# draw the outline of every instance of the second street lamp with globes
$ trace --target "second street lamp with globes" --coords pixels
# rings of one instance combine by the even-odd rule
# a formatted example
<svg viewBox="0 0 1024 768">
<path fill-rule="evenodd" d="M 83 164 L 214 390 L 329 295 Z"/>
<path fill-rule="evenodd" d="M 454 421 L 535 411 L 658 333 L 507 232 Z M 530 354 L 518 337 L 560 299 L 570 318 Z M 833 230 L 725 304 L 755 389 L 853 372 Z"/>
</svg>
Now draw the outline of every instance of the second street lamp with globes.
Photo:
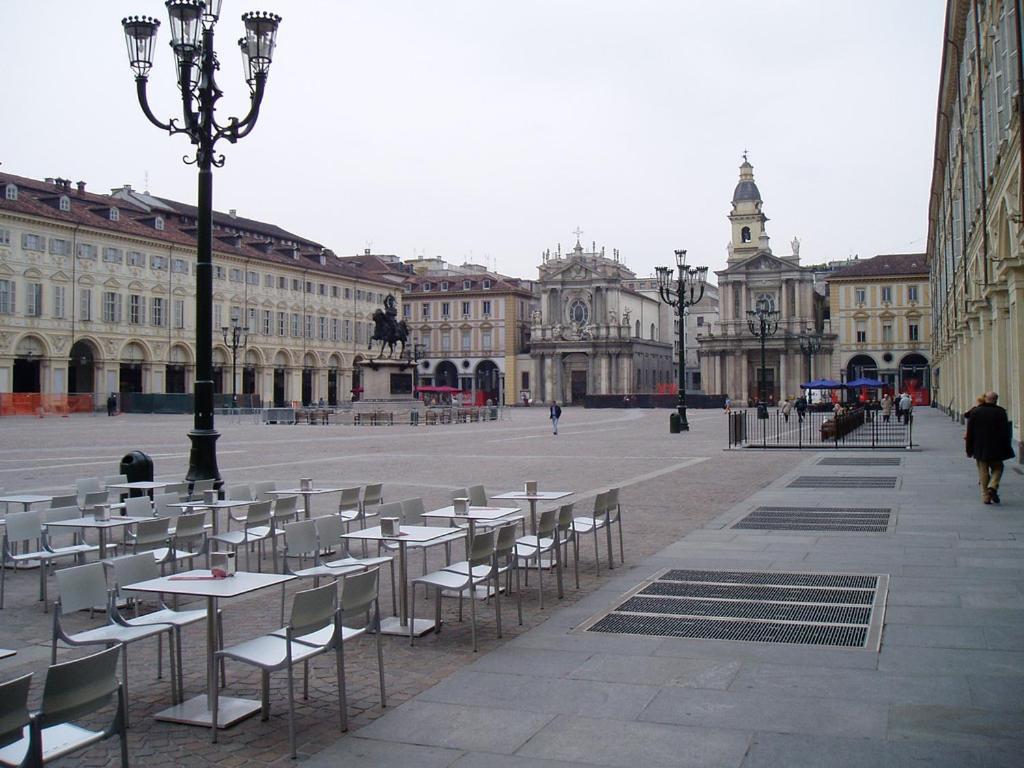
<svg viewBox="0 0 1024 768">
<path fill-rule="evenodd" d="M 780 316 L 779 311 L 772 308 L 772 302 L 765 298 L 761 298 L 757 300 L 755 309 L 746 311 L 750 333 L 760 340 L 760 363 L 758 381 L 757 419 L 767 419 L 768 415 L 765 391 L 765 383 L 764 378 L 766 362 L 766 340 L 777 332 Z"/>
<path fill-rule="evenodd" d="M 660 298 L 665 303 L 675 308 L 678 319 L 677 333 L 679 342 L 678 365 L 678 399 L 677 412 L 670 416 L 670 433 L 676 433 L 689 430 L 686 414 L 685 392 L 686 388 L 685 371 L 685 322 L 688 308 L 699 302 L 703 297 L 708 270 L 708 266 L 692 267 L 686 266 L 686 250 L 675 250 L 678 278 L 673 279 L 674 269 L 662 266 L 656 267 Z"/>
<path fill-rule="evenodd" d="M 149 16 L 130 16 L 122 20 L 131 68 L 135 74 L 138 101 L 146 119 L 171 135 L 184 134 L 195 147 L 194 156 L 184 162 L 198 166 L 196 297 L 196 366 L 194 428 L 189 433 L 191 445 L 187 481 L 213 479 L 221 484 L 216 455 L 216 441 L 219 435 L 214 428 L 214 383 L 212 377 L 212 271 L 212 168 L 224 166 L 224 156 L 215 153 L 215 146 L 222 138 L 233 144 L 252 131 L 260 111 L 281 17 L 273 13 L 251 12 L 241 14 L 245 35 L 240 42 L 246 81 L 250 91 L 248 115 L 220 122 L 215 118 L 216 104 L 223 94 L 214 79 L 221 66 L 214 48 L 214 31 L 221 13 L 222 0 L 165 0 L 169 20 L 182 116 L 162 122 L 152 113 L 147 96 L 148 76 L 153 64 L 153 50 L 160 22 Z"/>
<path fill-rule="evenodd" d="M 244 350 L 247 344 L 248 327 L 240 325 L 237 320 L 233 320 L 231 326 L 222 326 L 221 330 L 225 345 L 231 350 L 232 356 L 232 409 L 238 409 L 237 390 L 237 356 L 240 349 Z"/>
</svg>

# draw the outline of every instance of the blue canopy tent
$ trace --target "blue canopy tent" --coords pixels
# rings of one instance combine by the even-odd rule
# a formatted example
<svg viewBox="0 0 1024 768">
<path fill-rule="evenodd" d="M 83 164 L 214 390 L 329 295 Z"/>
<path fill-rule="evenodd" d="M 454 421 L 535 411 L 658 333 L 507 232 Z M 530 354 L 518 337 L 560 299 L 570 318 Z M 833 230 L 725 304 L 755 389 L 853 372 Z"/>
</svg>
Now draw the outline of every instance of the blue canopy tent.
<svg viewBox="0 0 1024 768">
<path fill-rule="evenodd" d="M 883 382 L 875 379 L 862 377 L 846 383 L 847 388 L 857 388 L 864 387 L 874 389 L 881 388 L 885 386 Z"/>
<path fill-rule="evenodd" d="M 848 386 L 834 380 L 822 379 L 820 380 L 815 380 L 799 385 L 803 389 L 842 389 Z"/>
</svg>

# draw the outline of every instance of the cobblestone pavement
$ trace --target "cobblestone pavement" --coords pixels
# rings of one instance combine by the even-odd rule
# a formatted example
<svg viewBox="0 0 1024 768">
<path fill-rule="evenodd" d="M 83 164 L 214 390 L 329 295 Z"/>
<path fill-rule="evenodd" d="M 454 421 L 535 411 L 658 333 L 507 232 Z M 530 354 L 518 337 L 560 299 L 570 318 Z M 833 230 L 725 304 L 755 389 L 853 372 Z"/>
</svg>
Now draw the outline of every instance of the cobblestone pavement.
<svg viewBox="0 0 1024 768">
<path fill-rule="evenodd" d="M 719 411 L 690 411 L 691 433 L 670 436 L 667 411 L 565 409 L 558 437 L 551 435 L 545 409 L 516 409 L 499 422 L 421 427 L 266 426 L 220 418 L 218 452 L 221 471 L 228 485 L 272 478 L 282 485 L 310 475 L 316 482 L 338 486 L 384 481 L 385 501 L 422 495 L 427 509 L 447 503 L 452 488 L 483 482 L 490 494 L 521 487 L 524 480 L 537 479 L 541 488 L 574 490 L 578 510 L 589 507 L 595 493 L 612 486 L 621 486 L 627 569 L 772 482 L 792 467 L 793 453 L 725 451 L 725 419 Z M 153 456 L 157 479 L 180 479 L 186 470 L 190 417 L 129 415 L 111 419 L 101 416 L 64 419 L 6 419 L 0 422 L 0 482 L 7 492 L 61 492 L 79 477 L 112 474 L 125 451 L 139 448 Z M 156 722 L 151 715 L 170 704 L 169 680 L 154 679 L 155 643 L 131 646 L 129 672 L 132 723 L 128 741 L 134 764 L 154 755 L 175 765 L 288 765 L 286 676 L 272 675 L 270 727 L 255 716 L 223 732 L 218 744 L 212 744 L 205 729 Z M 458 623 L 456 600 L 445 600 L 443 632 L 423 638 L 411 649 L 406 639 L 386 636 L 384 649 L 388 703 L 394 707 L 473 661 L 468 622 Z M 0 663 L 0 680 L 28 671 L 37 673 L 32 700 L 37 699 L 48 659 L 51 618 L 36 600 L 37 572 L 8 573 L 7 607 L 0 616 L 0 647 L 19 649 L 18 656 Z M 312 664 L 309 700 L 298 699 L 296 725 L 300 757 L 316 753 L 339 738 L 333 656 Z M 609 577 L 605 561 L 598 577 L 591 543 L 581 546 L 581 589 L 575 590 L 568 573 L 564 601 L 556 600 L 553 579 L 546 579 L 546 610 L 540 611 L 535 578 L 524 592 L 524 625 L 517 627 L 513 602 L 503 601 L 504 642 L 517 636 L 598 588 Z M 380 716 L 373 639 L 363 638 L 346 647 L 350 725 L 353 731 Z M 227 644 L 277 628 L 280 591 L 270 590 L 223 604 Z M 185 695 L 196 695 L 204 689 L 204 628 L 185 629 Z M 243 665 L 229 663 L 227 695 L 258 697 L 259 675 Z M 66 765 L 99 766 L 116 764 L 117 747 L 113 741 L 66 760 Z M 492 607 L 480 605 L 480 653 L 497 647 Z M 337 496 L 316 498 L 314 515 L 328 513 Z M 92 625 L 90 618 L 84 613 L 67 619 L 72 630 Z M 419 591 L 417 615 L 431 615 L 434 606 Z M 442 564 L 443 548 L 430 549 L 428 568 Z M 70 659 L 87 651 L 61 648 L 58 659 Z M 382 584 L 382 604 L 390 610 L 390 583 Z M 417 574 L 423 563 L 418 555 L 410 559 L 410 574 Z M 49 577 L 50 599 L 56 598 L 56 581 Z M 291 584 L 288 595 L 302 587 Z"/>
</svg>

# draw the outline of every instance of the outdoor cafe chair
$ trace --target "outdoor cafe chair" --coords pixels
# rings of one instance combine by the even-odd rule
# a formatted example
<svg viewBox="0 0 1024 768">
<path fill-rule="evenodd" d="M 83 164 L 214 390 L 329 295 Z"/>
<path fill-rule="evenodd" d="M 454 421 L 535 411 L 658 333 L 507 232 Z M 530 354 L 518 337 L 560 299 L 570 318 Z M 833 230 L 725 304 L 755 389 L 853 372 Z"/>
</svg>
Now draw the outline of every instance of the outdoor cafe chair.
<svg viewBox="0 0 1024 768">
<path fill-rule="evenodd" d="M 246 513 L 241 519 L 243 527 L 241 531 L 225 531 L 208 537 L 208 541 L 228 545 L 237 555 L 238 547 L 245 547 L 246 557 L 246 570 L 250 570 L 250 556 L 252 545 L 257 545 L 258 568 L 262 573 L 262 546 L 265 541 L 273 540 L 275 532 L 271 515 L 271 501 L 265 501 L 252 503 L 245 507 Z M 276 572 L 277 565 L 275 561 L 271 568 Z"/>
<path fill-rule="evenodd" d="M 347 533 L 350 523 L 362 519 L 361 488 L 360 486 L 341 488 L 341 491 L 337 514 L 346 524 L 345 529 Z"/>
<path fill-rule="evenodd" d="M 169 655 L 175 657 L 171 662 L 172 678 L 172 697 L 177 702 L 183 701 L 182 643 L 181 632 L 182 627 L 207 620 L 206 608 L 191 610 L 178 610 L 168 607 L 159 595 L 155 596 L 157 600 L 157 609 L 139 616 L 139 608 L 148 598 L 155 597 L 151 593 L 133 592 L 124 586 L 159 578 L 161 574 L 156 561 L 144 553 L 140 555 L 127 555 L 110 561 L 116 597 L 129 600 L 134 612 L 131 617 L 125 617 L 118 608 L 116 602 L 112 601 L 110 611 L 113 621 L 121 626 L 140 627 L 158 625 L 171 625 L 174 643 L 169 646 Z M 162 635 L 158 635 L 158 678 L 162 677 Z"/>
<path fill-rule="evenodd" d="M 519 625 L 523 624 L 522 603 L 519 574 L 515 552 L 517 527 L 515 523 L 507 523 L 495 529 L 496 536 L 494 554 L 494 572 L 495 576 L 494 599 L 498 601 L 501 588 L 501 578 L 505 576 L 505 595 L 510 594 L 512 577 L 514 572 L 516 584 L 516 596 Z M 466 561 L 448 566 L 444 569 L 465 575 L 470 568 Z M 474 568 L 474 576 L 481 577 L 485 575 L 486 566 L 480 565 Z M 500 608 L 496 606 L 497 636 L 501 638 Z"/>
<path fill-rule="evenodd" d="M 435 633 L 440 632 L 442 591 L 458 592 L 460 619 L 462 614 L 462 601 L 466 590 L 470 590 L 471 637 L 474 652 L 478 650 L 476 626 L 476 600 L 474 592 L 476 586 L 482 583 L 486 585 L 493 580 L 498 589 L 494 563 L 495 531 L 476 531 L 468 547 L 467 560 L 460 565 L 465 566 L 463 573 L 453 570 L 440 570 L 412 579 L 411 583 L 412 589 L 410 604 L 410 646 L 414 645 L 415 635 L 415 589 L 418 584 L 435 588 Z M 500 627 L 500 604 L 496 599 L 495 606 L 498 627 Z"/>
<path fill-rule="evenodd" d="M 562 547 L 562 562 L 566 563 L 569 555 L 569 544 L 572 543 L 572 555 L 574 567 L 575 584 L 577 589 L 580 589 L 579 572 L 579 536 L 574 526 L 574 505 L 570 503 L 558 507 L 556 527 L 559 547 Z"/>
<path fill-rule="evenodd" d="M 298 518 L 297 496 L 282 496 L 273 501 L 273 516 L 275 525 L 279 528 L 284 524 L 294 521 Z"/>
<path fill-rule="evenodd" d="M 415 497 L 398 502 L 393 502 L 381 506 L 381 517 L 398 516 L 402 525 L 417 525 L 421 524 L 424 505 L 421 497 Z M 420 549 L 422 553 L 422 573 L 426 574 L 428 570 L 427 561 L 427 549 L 432 546 L 445 544 L 445 564 L 451 564 L 451 542 L 462 540 L 465 536 L 459 531 L 446 536 L 426 542 L 410 542 L 406 544 L 407 550 Z M 398 542 L 383 540 L 379 544 L 379 551 L 397 552 L 399 548 Z"/>
<path fill-rule="evenodd" d="M 491 506 L 483 485 L 476 485 L 466 488 L 457 489 L 451 492 L 451 498 L 453 503 L 460 498 L 468 498 L 468 506 Z M 499 519 L 491 520 L 481 520 L 476 522 L 474 527 L 497 527 L 513 522 L 518 525 L 523 519 L 521 511 L 518 507 L 501 507 L 508 510 L 508 514 Z M 468 523 L 460 520 L 451 520 L 451 524 L 457 527 L 464 528 L 468 527 Z"/>
<path fill-rule="evenodd" d="M 377 516 L 378 512 L 375 508 L 383 503 L 383 483 L 375 483 L 373 484 L 367 484 L 363 489 L 362 502 L 361 500 L 363 527 L 365 527 L 365 518 Z"/>
<path fill-rule="evenodd" d="M 536 535 L 529 535 L 518 538 L 516 544 L 516 554 L 519 564 L 527 567 L 525 583 L 528 587 L 529 572 L 531 562 L 535 561 L 537 569 L 540 609 L 544 609 L 543 574 L 544 568 L 543 555 L 552 553 L 556 561 L 556 567 L 559 567 L 560 555 L 557 536 L 557 509 L 550 509 L 542 512 L 538 521 Z"/>
<path fill-rule="evenodd" d="M 209 567 L 209 552 L 207 536 L 206 511 L 201 511 L 179 515 L 176 519 L 176 525 L 171 535 L 171 544 L 174 555 L 172 568 L 176 571 L 178 562 L 182 560 L 193 560 L 198 554 L 205 554 L 207 567 Z"/>
<path fill-rule="evenodd" d="M 341 647 L 339 692 L 342 716 L 341 721 L 341 731 L 348 731 L 346 680 L 344 654 L 344 644 L 372 630 L 375 635 L 381 708 L 386 707 L 386 700 L 382 644 L 380 626 L 379 587 L 379 568 L 376 567 L 363 572 L 347 574 L 339 584 L 339 619 Z"/>
<path fill-rule="evenodd" d="M 233 501 L 254 501 L 249 485 L 239 485 L 227 488 L 225 494 L 225 499 Z M 227 523 L 227 528 L 230 532 L 232 522 L 245 523 L 247 507 L 243 507 L 231 508 L 228 509 Z"/>
<path fill-rule="evenodd" d="M 116 666 L 122 646 L 118 645 L 88 656 L 48 667 L 40 709 L 29 714 L 27 700 L 32 674 L 25 675 L 0 686 L 0 752 L 0 766 L 41 766 L 114 736 L 120 740 L 120 766 L 128 768 L 127 727 L 127 713 L 123 685 L 116 678 Z M 109 724 L 100 730 L 87 729 L 74 722 L 112 706 L 115 714 Z"/>
<path fill-rule="evenodd" d="M 104 563 L 95 562 L 56 571 L 56 575 L 59 594 L 55 607 L 51 645 L 51 663 L 55 664 L 57 659 L 58 641 L 72 647 L 95 645 L 109 646 L 123 644 L 125 648 L 122 658 L 122 681 L 125 687 L 125 699 L 128 699 L 128 682 L 127 647 L 130 643 L 158 636 L 166 631 L 169 641 L 173 641 L 173 627 L 169 624 L 158 624 L 143 626 L 125 626 L 115 622 L 110 614 L 111 593 L 106 582 Z M 105 623 L 91 629 L 70 633 L 63 627 L 63 615 L 85 610 L 92 612 L 97 609 L 104 611 Z M 171 665 L 172 679 L 175 672 L 173 659 Z"/>
<path fill-rule="evenodd" d="M 597 574 L 600 575 L 600 560 L 598 536 L 598 531 L 604 529 L 608 522 L 608 513 L 607 492 L 603 492 L 596 495 L 592 514 L 574 517 L 573 528 L 577 535 L 592 534 L 594 545 L 596 569 Z"/>
<path fill-rule="evenodd" d="M 65 557 L 74 556 L 77 563 L 84 563 L 85 555 L 98 551 L 98 546 L 85 543 L 80 532 L 72 529 L 66 532 L 60 532 L 59 526 L 52 529 L 46 528 L 45 548 L 58 557 Z M 48 523 L 64 520 L 81 519 L 82 511 L 76 505 L 61 508 L 53 508 L 41 511 L 41 521 L 45 527 Z M 69 536 L 71 544 L 58 544 L 55 539 L 62 535 Z M 111 543 L 108 547 L 115 547 Z"/>
<path fill-rule="evenodd" d="M 397 615 L 397 601 L 394 558 L 389 556 L 367 557 L 357 558 L 351 555 L 347 545 L 347 540 L 340 538 L 344 532 L 344 522 L 337 515 L 326 515 L 314 519 L 321 553 L 329 546 L 338 546 L 345 554 L 338 559 L 330 561 L 320 561 L 323 566 L 330 568 L 350 569 L 352 566 L 359 565 L 367 568 L 380 566 L 385 564 L 389 565 L 391 578 L 392 604 L 395 615 Z"/>
<path fill-rule="evenodd" d="M 189 500 L 201 500 L 206 491 L 214 490 L 216 479 L 211 478 L 207 479 L 197 480 L 193 482 L 189 496 Z"/>
<path fill-rule="evenodd" d="M 283 572 L 299 578 L 313 578 L 315 587 L 320 587 L 320 578 L 325 577 L 335 580 L 350 572 L 364 570 L 366 566 L 361 563 L 353 562 L 350 566 L 334 567 L 323 565 L 321 561 L 321 547 L 317 530 L 316 521 L 311 519 L 288 523 L 283 528 L 285 543 L 282 554 Z M 281 609 L 281 623 L 284 624 L 284 614 L 285 592 L 282 584 Z M 290 565 L 289 558 L 295 560 L 298 568 L 294 568 Z"/>
<path fill-rule="evenodd" d="M 78 507 L 78 493 L 71 493 L 69 494 L 57 495 L 52 497 L 50 503 L 50 508 L 62 508 L 71 506 Z"/>
<path fill-rule="evenodd" d="M 0 561 L 0 609 L 4 608 L 6 577 L 9 567 L 17 568 L 18 564 L 26 564 L 32 561 L 39 561 L 39 599 L 44 603 L 44 612 L 48 611 L 47 594 L 47 584 L 48 566 L 50 562 L 65 557 L 78 557 L 85 552 L 55 552 L 49 546 L 46 534 L 43 530 L 41 512 L 37 510 L 28 510 L 23 512 L 9 513 L 6 518 Z M 19 548 L 24 550 L 19 554 Z"/>
<path fill-rule="evenodd" d="M 132 517 L 139 517 L 143 518 L 152 517 L 155 515 L 154 505 L 151 499 L 146 495 L 134 497 L 128 497 L 125 501 L 122 511 L 124 515 Z M 167 517 L 171 515 L 161 515 Z"/>
<path fill-rule="evenodd" d="M 85 493 L 84 496 L 80 496 L 79 506 L 83 511 L 90 512 L 97 506 L 105 505 L 109 503 L 108 491 L 102 490 L 101 491 L 89 492 Z"/>
<path fill-rule="evenodd" d="M 216 652 L 216 658 L 241 662 L 255 667 L 261 670 L 261 714 L 264 721 L 269 720 L 270 708 L 269 698 L 270 672 L 287 670 L 289 718 L 288 722 L 291 757 L 296 759 L 294 673 L 294 665 L 333 650 L 336 656 L 337 674 L 339 690 L 343 689 L 343 662 L 340 623 L 338 615 L 338 587 L 333 583 L 298 592 L 294 595 L 289 623 L 277 632 L 255 638 Z M 219 706 L 219 686 L 214 686 L 211 698 L 211 727 L 213 742 L 217 741 Z M 345 723 L 344 707 L 339 697 L 340 720 Z M 308 693 L 308 668 L 303 691 Z"/>
<path fill-rule="evenodd" d="M 269 492 L 276 490 L 276 481 L 260 481 L 253 484 L 252 489 L 253 500 L 258 501 L 273 500 L 274 496 Z"/>
<path fill-rule="evenodd" d="M 624 564 L 624 551 L 623 532 L 621 518 L 621 505 L 619 499 L 619 488 L 616 487 L 608 489 L 606 501 L 608 526 L 616 525 L 618 529 L 620 548 L 620 562 Z M 609 550 L 609 558 L 612 559 L 612 554 Z"/>
<path fill-rule="evenodd" d="M 104 486 L 98 477 L 90 477 L 88 478 L 80 478 L 76 480 L 74 484 L 75 490 L 78 496 L 79 506 L 84 506 L 84 500 L 87 493 L 107 492 Z"/>
<path fill-rule="evenodd" d="M 189 490 L 188 492 L 188 483 L 186 480 L 185 482 L 181 482 L 169 484 L 162 489 L 162 494 L 167 495 L 174 494 L 177 498 L 177 502 L 188 501 Z"/>
</svg>

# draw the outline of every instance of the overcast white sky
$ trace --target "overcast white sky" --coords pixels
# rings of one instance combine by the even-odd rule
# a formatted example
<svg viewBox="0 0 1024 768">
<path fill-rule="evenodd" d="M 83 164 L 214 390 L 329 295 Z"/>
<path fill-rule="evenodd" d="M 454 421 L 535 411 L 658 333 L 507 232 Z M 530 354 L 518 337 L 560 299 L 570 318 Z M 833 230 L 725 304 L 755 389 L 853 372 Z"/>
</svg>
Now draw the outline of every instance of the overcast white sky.
<svg viewBox="0 0 1024 768">
<path fill-rule="evenodd" d="M 727 216 L 743 149 L 749 150 L 775 251 L 788 254 L 792 236 L 800 236 L 802 263 L 924 249 L 944 8 L 943 0 L 776 0 L 755 2 L 690 0 L 272 0 L 224 0 L 217 45 L 222 59 L 220 116 L 242 115 L 247 102 L 236 41 L 243 33 L 239 15 L 246 10 L 274 10 L 284 16 L 260 121 L 249 138 L 220 146 L 228 162 L 214 177 L 215 208 L 274 223 L 347 255 L 371 246 L 374 252 L 493 263 L 502 273 L 533 278 L 544 248 L 571 247 L 577 225 L 585 243 L 620 249 L 623 261 L 642 276 L 673 260 L 673 249 L 688 248 L 691 263 L 723 267 L 729 235 Z M 150 91 L 153 110 L 163 118 L 176 113 L 167 15 L 161 0 L 0 0 L 4 47 L 0 86 L 6 104 L 0 126 L 0 162 L 4 171 L 36 178 L 61 175 L 101 192 L 128 182 L 164 196 L 195 203 L 196 170 L 180 161 L 190 148 L 185 137 L 169 138 L 147 122 L 137 106 L 119 19 L 128 14 L 151 14 L 162 21 Z"/>
</svg>

